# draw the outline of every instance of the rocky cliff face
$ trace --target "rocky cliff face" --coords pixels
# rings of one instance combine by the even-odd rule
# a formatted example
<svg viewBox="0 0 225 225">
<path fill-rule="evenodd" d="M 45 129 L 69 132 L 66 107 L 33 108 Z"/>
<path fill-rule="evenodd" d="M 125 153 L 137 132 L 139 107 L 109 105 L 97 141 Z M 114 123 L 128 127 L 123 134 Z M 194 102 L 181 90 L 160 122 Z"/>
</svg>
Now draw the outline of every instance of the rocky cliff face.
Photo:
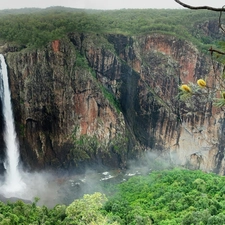
<svg viewBox="0 0 225 225">
<path fill-rule="evenodd" d="M 180 103 L 176 97 L 178 93 L 178 87 L 181 82 L 194 81 L 200 78 L 207 78 L 208 82 L 215 83 L 213 67 L 209 57 L 203 55 L 190 43 L 170 36 L 160 35 L 150 35 L 131 37 L 120 35 L 107 35 L 70 33 L 64 40 L 57 40 L 42 49 L 30 51 L 8 52 L 5 55 L 8 66 L 16 124 L 19 137 L 23 162 L 31 168 L 63 168 L 67 169 L 91 164 L 118 167 L 125 167 L 128 159 L 139 156 L 144 150 L 155 151 L 169 160 L 189 167 L 215 171 L 224 175 L 224 150 L 223 135 L 224 131 L 223 113 L 215 110 L 211 104 L 202 104 L 195 102 L 195 106 L 189 108 Z M 216 63 L 216 71 L 220 74 L 220 67 Z"/>
</svg>

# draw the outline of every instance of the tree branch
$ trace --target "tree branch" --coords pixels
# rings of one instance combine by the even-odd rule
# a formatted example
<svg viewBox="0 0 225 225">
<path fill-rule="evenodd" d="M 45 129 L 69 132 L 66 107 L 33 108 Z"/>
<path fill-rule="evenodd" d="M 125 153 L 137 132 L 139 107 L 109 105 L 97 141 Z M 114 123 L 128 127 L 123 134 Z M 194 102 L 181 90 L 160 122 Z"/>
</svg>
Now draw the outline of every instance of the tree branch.
<svg viewBox="0 0 225 225">
<path fill-rule="evenodd" d="M 218 8 L 216 8 L 208 6 L 197 6 L 197 7 L 189 5 L 184 3 L 179 0 L 175 0 L 175 2 L 176 2 L 182 6 L 189 9 L 196 10 L 204 9 L 214 11 L 221 12 L 225 12 L 225 8 L 224 7 Z"/>
<path fill-rule="evenodd" d="M 221 20 L 222 15 L 222 11 L 220 11 L 219 22 L 219 27 L 224 33 L 225 31 L 222 25 Z M 224 6 L 223 7 L 224 9 Z"/>
<path fill-rule="evenodd" d="M 208 51 L 212 52 L 210 53 L 213 54 L 213 52 L 217 53 L 221 55 L 225 55 L 225 52 L 224 52 L 214 49 L 211 47 Z"/>
</svg>

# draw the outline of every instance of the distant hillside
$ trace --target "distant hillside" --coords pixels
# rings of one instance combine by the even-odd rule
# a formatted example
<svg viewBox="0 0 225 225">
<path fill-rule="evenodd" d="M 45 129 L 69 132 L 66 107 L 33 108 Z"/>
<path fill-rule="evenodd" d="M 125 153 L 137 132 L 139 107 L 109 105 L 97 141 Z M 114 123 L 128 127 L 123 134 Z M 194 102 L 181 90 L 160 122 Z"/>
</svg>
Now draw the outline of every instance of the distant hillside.
<svg viewBox="0 0 225 225">
<path fill-rule="evenodd" d="M 161 33 L 174 35 L 182 39 L 189 40 L 193 43 L 201 48 L 203 44 L 214 44 L 220 37 L 218 26 L 218 20 L 219 14 L 214 12 L 202 11 L 180 10 L 158 9 L 137 9 L 109 10 L 105 11 L 101 10 L 88 10 L 59 7 L 51 7 L 45 9 L 27 8 L 16 10 L 4 10 L 0 11 L 0 34 L 1 42 L 10 42 L 23 46 L 23 48 L 30 47 L 38 48 L 55 39 L 62 38 L 65 34 L 76 31 L 81 32 L 106 33 L 113 33 L 131 35 L 154 33 Z"/>
</svg>

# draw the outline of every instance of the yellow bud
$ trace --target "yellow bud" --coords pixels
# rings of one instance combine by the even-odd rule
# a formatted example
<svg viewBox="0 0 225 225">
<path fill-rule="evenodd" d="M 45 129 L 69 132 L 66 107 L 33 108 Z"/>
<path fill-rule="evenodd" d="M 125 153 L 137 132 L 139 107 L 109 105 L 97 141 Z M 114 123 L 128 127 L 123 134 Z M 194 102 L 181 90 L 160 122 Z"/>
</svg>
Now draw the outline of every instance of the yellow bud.
<svg viewBox="0 0 225 225">
<path fill-rule="evenodd" d="M 185 91 L 186 92 L 191 92 L 191 88 L 187 85 L 185 85 L 185 84 L 181 86 L 181 90 Z"/>
<path fill-rule="evenodd" d="M 222 96 L 225 100 L 225 92 L 222 92 Z"/>
<path fill-rule="evenodd" d="M 203 79 L 199 79 L 197 82 L 198 85 L 203 88 L 206 87 L 206 83 Z"/>
</svg>

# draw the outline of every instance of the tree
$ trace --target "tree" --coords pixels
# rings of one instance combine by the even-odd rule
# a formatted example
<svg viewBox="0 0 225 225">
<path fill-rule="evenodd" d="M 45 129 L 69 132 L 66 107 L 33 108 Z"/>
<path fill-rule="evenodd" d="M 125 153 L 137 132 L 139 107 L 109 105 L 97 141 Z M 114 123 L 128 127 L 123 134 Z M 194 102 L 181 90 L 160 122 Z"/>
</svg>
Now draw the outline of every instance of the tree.
<svg viewBox="0 0 225 225">
<path fill-rule="evenodd" d="M 67 207 L 66 212 L 67 217 L 65 221 L 68 225 L 67 221 L 70 224 L 82 225 L 86 224 L 95 225 L 103 225 L 112 224 L 117 225 L 117 223 L 109 223 L 107 222 L 107 218 L 103 216 L 100 210 L 105 202 L 107 201 L 107 199 L 105 195 L 98 192 L 95 193 L 91 195 L 87 194 L 81 199 L 77 199 Z"/>
</svg>

